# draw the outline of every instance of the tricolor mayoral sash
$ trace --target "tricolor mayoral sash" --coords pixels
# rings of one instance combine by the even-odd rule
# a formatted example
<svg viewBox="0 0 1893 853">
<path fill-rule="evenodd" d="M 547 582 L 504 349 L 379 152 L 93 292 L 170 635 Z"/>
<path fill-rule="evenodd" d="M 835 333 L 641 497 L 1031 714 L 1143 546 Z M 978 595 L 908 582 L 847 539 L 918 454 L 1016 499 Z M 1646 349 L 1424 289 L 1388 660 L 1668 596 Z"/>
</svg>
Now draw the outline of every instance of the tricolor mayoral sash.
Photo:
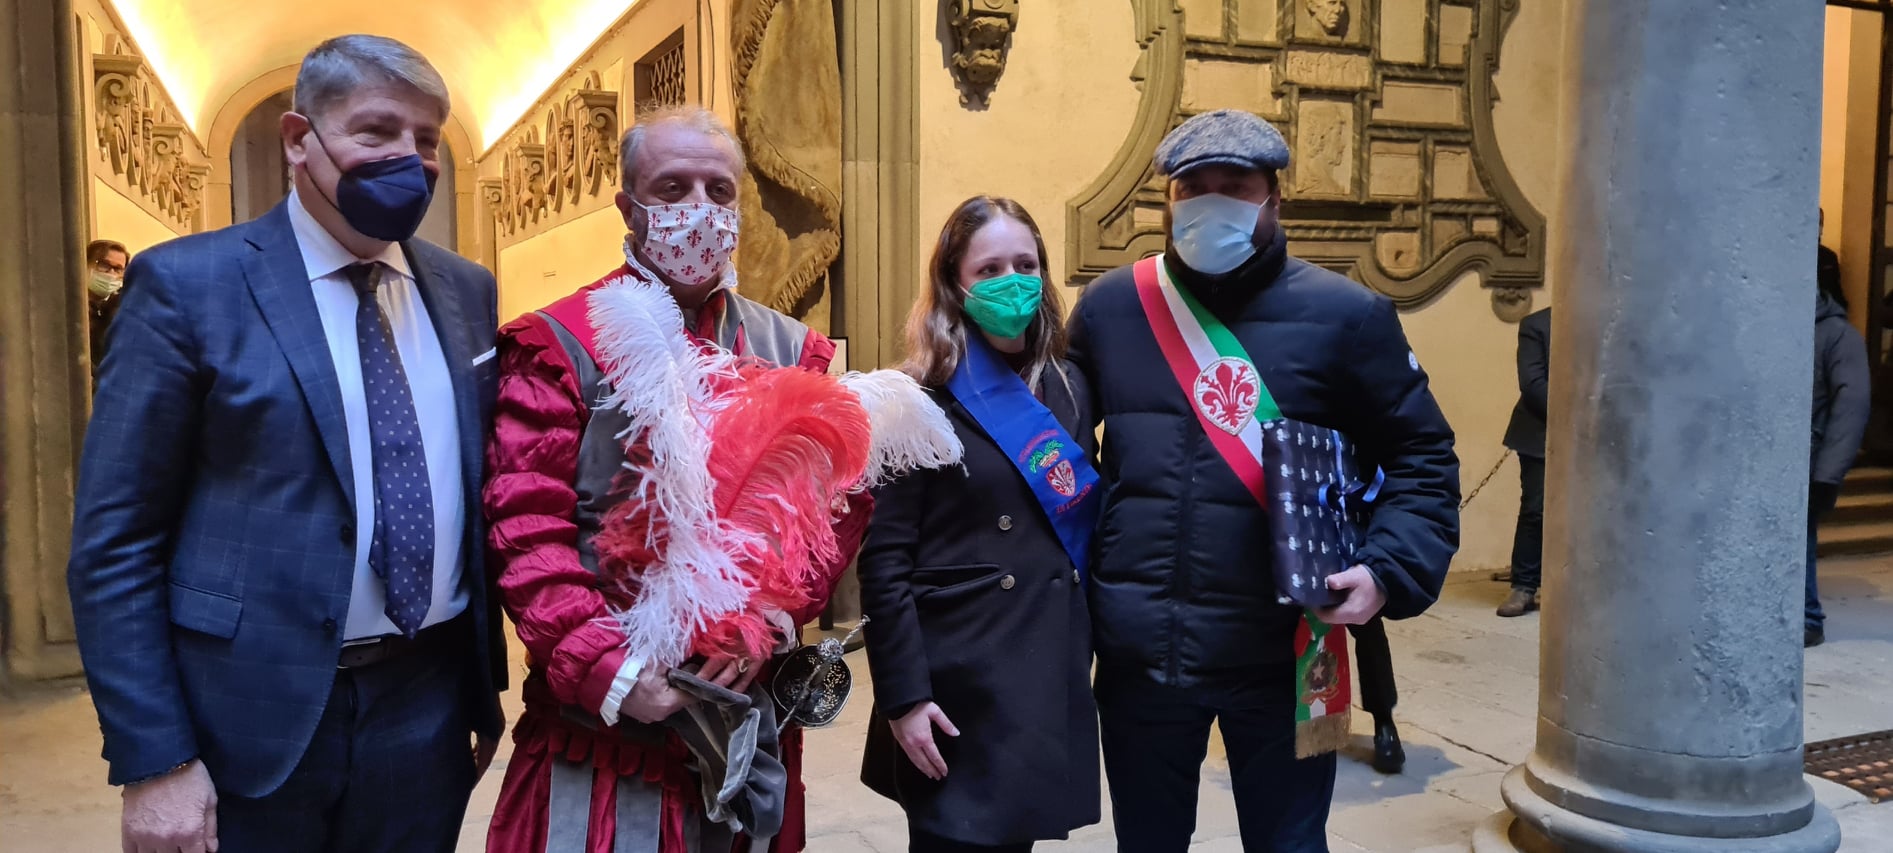
<svg viewBox="0 0 1893 853">
<path fill-rule="evenodd" d="M 1061 426 L 1053 414 L 979 334 L 968 333 L 964 355 L 946 387 L 986 433 L 1007 455 L 1030 489 L 1081 577 L 1087 577 L 1090 544 L 1099 513 L 1098 476 L 1076 440 Z"/>
<path fill-rule="evenodd" d="M 1215 449 L 1267 514 L 1271 527 L 1273 573 L 1280 602 L 1303 608 L 1295 639 L 1297 686 L 1296 755 L 1306 757 L 1338 750 L 1348 739 L 1349 661 L 1346 630 L 1320 621 L 1313 609 L 1338 604 L 1341 596 L 1326 588 L 1327 577 L 1348 569 L 1364 535 L 1368 508 L 1379 487 L 1359 480 L 1351 442 L 1337 430 L 1284 418 L 1251 359 L 1233 333 L 1185 289 L 1175 285 L 1159 256 L 1138 261 L 1133 272 L 1140 301 L 1166 361 Z"/>
</svg>

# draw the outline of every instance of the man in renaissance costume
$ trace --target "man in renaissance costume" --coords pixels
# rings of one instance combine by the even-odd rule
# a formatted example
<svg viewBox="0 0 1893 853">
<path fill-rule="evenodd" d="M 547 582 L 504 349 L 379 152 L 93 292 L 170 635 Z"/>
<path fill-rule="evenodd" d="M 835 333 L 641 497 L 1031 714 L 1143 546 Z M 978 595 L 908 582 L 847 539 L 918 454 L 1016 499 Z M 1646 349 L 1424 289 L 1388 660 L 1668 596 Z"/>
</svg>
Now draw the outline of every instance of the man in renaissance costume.
<svg viewBox="0 0 1893 853">
<path fill-rule="evenodd" d="M 499 586 L 531 661 L 513 755 L 489 835 L 488 850 L 587 853 L 801 850 L 800 732 L 782 718 L 797 715 L 771 697 L 772 656 L 795 645 L 799 626 L 820 611 L 864 532 L 870 509 L 865 487 L 901 468 L 950 464 L 959 454 L 943 415 L 891 371 L 838 380 L 824 374 L 836 347 L 823 335 L 736 294 L 734 265 L 741 152 L 731 132 L 709 112 L 689 107 L 641 116 L 621 144 L 626 264 L 597 282 L 503 328 L 498 346 L 499 392 L 484 500 L 501 569 Z"/>
</svg>

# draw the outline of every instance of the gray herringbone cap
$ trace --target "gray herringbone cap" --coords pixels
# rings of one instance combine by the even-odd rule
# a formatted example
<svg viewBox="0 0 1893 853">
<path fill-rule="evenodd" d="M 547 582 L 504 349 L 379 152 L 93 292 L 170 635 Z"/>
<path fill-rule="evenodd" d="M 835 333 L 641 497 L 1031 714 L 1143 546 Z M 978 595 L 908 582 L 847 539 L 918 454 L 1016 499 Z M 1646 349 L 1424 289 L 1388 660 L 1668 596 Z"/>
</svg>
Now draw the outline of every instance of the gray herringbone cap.
<svg viewBox="0 0 1893 853">
<path fill-rule="evenodd" d="M 1160 174 L 1166 177 L 1175 177 L 1191 169 L 1206 165 L 1219 164 L 1259 170 L 1280 171 L 1289 165 L 1289 152 L 1285 139 L 1273 125 L 1256 115 L 1243 111 L 1225 109 L 1199 114 L 1183 122 L 1163 139 L 1154 154 L 1154 164 Z"/>
</svg>

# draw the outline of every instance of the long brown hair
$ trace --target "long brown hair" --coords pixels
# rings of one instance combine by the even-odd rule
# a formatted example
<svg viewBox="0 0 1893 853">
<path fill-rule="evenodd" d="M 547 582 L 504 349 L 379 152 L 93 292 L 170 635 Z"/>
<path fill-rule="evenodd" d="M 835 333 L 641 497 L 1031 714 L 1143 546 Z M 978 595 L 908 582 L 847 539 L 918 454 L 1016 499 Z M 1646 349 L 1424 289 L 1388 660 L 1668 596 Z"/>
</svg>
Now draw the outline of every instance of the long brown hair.
<svg viewBox="0 0 1893 853">
<path fill-rule="evenodd" d="M 1053 283 L 1047 276 L 1048 260 L 1044 241 L 1036 222 L 1022 206 L 1010 199 L 979 195 L 962 203 L 946 220 L 929 265 L 929 286 L 919 294 L 906 322 L 907 358 L 902 369 L 921 384 L 930 387 L 944 386 L 964 357 L 967 334 L 980 334 L 969 322 L 964 311 L 965 294 L 960 283 L 959 268 L 974 234 L 1001 215 L 1018 221 L 1032 232 L 1037 249 L 1043 293 L 1038 313 L 1025 332 L 1025 353 L 1030 359 L 1021 374 L 1034 393 L 1040 392 L 1043 375 L 1049 369 L 1064 377 L 1056 364 L 1065 355 L 1067 344 L 1061 300 Z"/>
</svg>

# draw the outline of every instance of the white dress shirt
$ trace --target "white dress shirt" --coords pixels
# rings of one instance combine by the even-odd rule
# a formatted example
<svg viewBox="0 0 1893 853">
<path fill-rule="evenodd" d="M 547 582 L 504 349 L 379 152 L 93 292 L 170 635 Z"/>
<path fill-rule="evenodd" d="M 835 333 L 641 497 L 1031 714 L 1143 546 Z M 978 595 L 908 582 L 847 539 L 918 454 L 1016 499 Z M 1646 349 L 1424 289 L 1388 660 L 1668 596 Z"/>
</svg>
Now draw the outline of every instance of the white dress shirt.
<svg viewBox="0 0 1893 853">
<path fill-rule="evenodd" d="M 432 494 L 435 533 L 433 599 L 423 625 L 432 625 L 452 618 L 465 610 L 470 595 L 462 583 L 461 558 L 466 511 L 455 398 L 447 361 L 403 250 L 393 243 L 377 258 L 356 258 L 315 220 L 292 189 L 287 208 L 314 296 L 338 379 L 345 418 L 356 503 L 356 553 L 352 595 L 344 636 L 351 640 L 400 633 L 386 613 L 385 586 L 368 562 L 375 522 L 374 481 L 370 428 L 356 331 L 359 300 L 345 270 L 355 263 L 380 261 L 378 302 L 390 325 L 415 404 Z"/>
</svg>

